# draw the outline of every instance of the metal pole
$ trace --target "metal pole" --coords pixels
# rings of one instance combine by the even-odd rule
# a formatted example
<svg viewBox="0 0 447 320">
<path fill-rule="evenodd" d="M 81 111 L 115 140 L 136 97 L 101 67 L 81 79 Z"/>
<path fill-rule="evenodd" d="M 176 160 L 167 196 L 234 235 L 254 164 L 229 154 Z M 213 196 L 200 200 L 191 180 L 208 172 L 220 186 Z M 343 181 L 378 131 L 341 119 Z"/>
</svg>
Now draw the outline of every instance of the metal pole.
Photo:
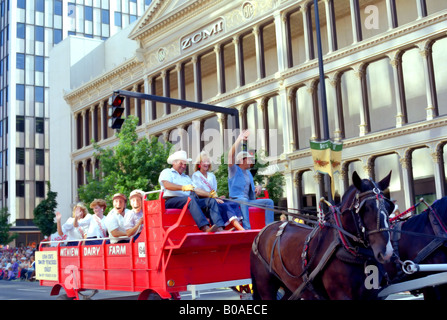
<svg viewBox="0 0 447 320">
<path fill-rule="evenodd" d="M 323 62 L 322 46 L 321 41 L 321 34 L 320 25 L 318 4 L 318 0 L 314 0 L 314 6 L 315 18 L 317 45 L 318 57 L 318 61 L 320 81 L 320 95 L 322 116 L 323 126 L 323 140 L 325 141 L 330 139 L 328 118 L 327 105 L 326 91 L 325 82 L 325 78 Z M 330 202 L 332 199 L 330 178 L 328 174 L 324 174 L 324 183 L 328 188 L 328 198 Z"/>
<path fill-rule="evenodd" d="M 175 105 L 210 111 L 215 112 L 222 113 L 234 116 L 235 120 L 235 125 L 236 129 L 240 129 L 239 116 L 239 111 L 236 109 L 222 107 L 211 105 L 195 102 L 170 98 L 148 94 L 123 90 L 116 90 L 113 94 L 121 95 L 127 97 L 137 98 L 139 99 L 155 101 L 168 104 Z"/>
</svg>

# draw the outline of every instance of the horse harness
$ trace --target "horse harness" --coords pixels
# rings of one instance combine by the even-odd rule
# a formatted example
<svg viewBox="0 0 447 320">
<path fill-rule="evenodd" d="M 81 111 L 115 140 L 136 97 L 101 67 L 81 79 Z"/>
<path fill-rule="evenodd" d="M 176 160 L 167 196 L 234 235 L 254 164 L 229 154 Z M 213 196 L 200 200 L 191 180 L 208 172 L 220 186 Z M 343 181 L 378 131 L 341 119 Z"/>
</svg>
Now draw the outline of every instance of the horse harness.
<svg viewBox="0 0 447 320">
<path fill-rule="evenodd" d="M 421 250 L 420 250 L 416 256 L 412 261 L 417 264 L 421 263 L 439 248 L 447 243 L 447 228 L 437 213 L 435 209 L 430 206 L 428 206 L 429 211 L 428 214 L 430 224 L 434 233 L 433 239 Z M 396 277 L 392 282 L 398 282 L 407 276 L 402 270 L 400 266 L 402 262 L 399 255 L 399 241 L 403 232 L 407 233 L 406 231 L 402 231 L 402 226 L 407 221 L 398 221 L 392 228 L 392 235 L 391 242 L 394 250 L 394 254 L 398 257 L 395 261 L 396 267 L 399 271 Z"/>
<path fill-rule="evenodd" d="M 263 229 L 258 235 L 253 243 L 252 248 L 253 253 L 260 259 L 266 268 L 280 280 L 279 275 L 274 271 L 272 266 L 274 253 L 276 246 L 278 251 L 279 260 L 283 269 L 288 276 L 297 279 L 302 278 L 303 281 L 299 287 L 294 291 L 289 300 L 295 300 L 300 299 L 304 290 L 312 292 L 317 299 L 322 299 L 322 295 L 318 293 L 313 286 L 312 282 L 328 263 L 331 257 L 335 254 L 337 258 L 344 262 L 354 264 L 363 264 L 373 259 L 374 255 L 366 238 L 371 234 L 389 230 L 380 228 L 380 215 L 382 210 L 386 210 L 384 204 L 385 199 L 382 193 L 372 180 L 375 186 L 374 189 L 362 193 L 356 192 L 355 201 L 344 212 L 349 211 L 353 216 L 356 227 L 357 235 L 352 234 L 343 229 L 341 222 L 341 215 L 340 208 L 329 203 L 329 207 L 331 211 L 328 215 L 334 217 L 335 223 L 331 223 L 324 219 L 320 220 L 319 227 L 312 228 L 304 225 L 299 225 L 302 227 L 313 229 L 306 238 L 301 255 L 302 261 L 302 272 L 298 275 L 291 274 L 286 268 L 282 259 L 280 245 L 281 237 L 289 223 L 295 222 L 283 222 L 279 227 L 271 251 L 269 264 L 259 253 L 258 245 L 260 237 L 267 228 Z M 312 239 L 314 239 L 318 232 L 325 227 L 331 227 L 334 233 L 333 240 L 326 249 L 316 267 L 309 273 L 309 267 L 316 254 L 314 254 L 308 262 L 308 255 L 309 245 Z M 375 199 L 378 210 L 377 219 L 377 230 L 367 231 L 359 215 L 359 213 L 364 204 L 371 199 Z M 351 238 L 355 242 L 366 246 L 366 248 L 352 246 L 348 238 Z M 320 231 L 318 242 L 314 252 L 319 249 L 321 237 Z"/>
</svg>

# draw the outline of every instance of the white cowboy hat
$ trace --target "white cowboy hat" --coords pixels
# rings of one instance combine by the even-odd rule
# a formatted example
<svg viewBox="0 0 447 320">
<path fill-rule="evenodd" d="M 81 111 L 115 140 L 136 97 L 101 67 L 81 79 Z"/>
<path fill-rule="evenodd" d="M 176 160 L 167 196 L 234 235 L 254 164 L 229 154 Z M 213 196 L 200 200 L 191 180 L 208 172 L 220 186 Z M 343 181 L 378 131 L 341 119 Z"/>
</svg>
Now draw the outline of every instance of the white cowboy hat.
<svg viewBox="0 0 447 320">
<path fill-rule="evenodd" d="M 255 157 L 248 152 L 246 151 L 242 151 L 238 153 L 236 157 L 236 163 L 240 163 L 243 158 L 250 158 L 254 159 Z"/>
<path fill-rule="evenodd" d="M 167 162 L 168 164 L 172 164 L 175 160 L 181 160 L 190 162 L 192 159 L 187 157 L 187 155 L 186 151 L 181 150 L 174 153 L 168 157 Z"/>
</svg>

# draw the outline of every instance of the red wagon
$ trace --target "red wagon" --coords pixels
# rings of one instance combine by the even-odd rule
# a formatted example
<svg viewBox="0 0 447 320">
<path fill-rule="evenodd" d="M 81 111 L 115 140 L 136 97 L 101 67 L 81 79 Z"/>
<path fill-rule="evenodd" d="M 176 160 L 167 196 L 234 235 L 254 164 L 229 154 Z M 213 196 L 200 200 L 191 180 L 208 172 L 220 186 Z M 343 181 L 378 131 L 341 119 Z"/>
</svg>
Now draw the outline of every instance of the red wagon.
<svg viewBox="0 0 447 320">
<path fill-rule="evenodd" d="M 37 267 L 36 274 L 42 286 L 52 286 L 51 295 L 58 295 L 62 287 L 69 298 L 79 299 L 79 292 L 94 289 L 139 292 L 139 299 L 146 299 L 152 296 L 166 299 L 179 297 L 179 292 L 186 291 L 189 286 L 246 279 L 250 279 L 249 262 L 249 255 L 253 241 L 260 229 L 240 231 L 227 231 L 216 233 L 208 233 L 200 232 L 186 207 L 182 209 L 165 209 L 164 201 L 161 196 L 158 200 L 144 201 L 144 228 L 137 239 L 132 238 L 129 243 L 107 244 L 104 239 L 102 245 L 90 245 L 81 241 L 77 246 L 65 246 L 59 241 L 55 247 L 48 246 L 49 243 L 41 242 L 36 260 Z M 257 208 L 250 208 L 250 224 L 259 228 L 264 226 L 264 211 Z"/>
</svg>

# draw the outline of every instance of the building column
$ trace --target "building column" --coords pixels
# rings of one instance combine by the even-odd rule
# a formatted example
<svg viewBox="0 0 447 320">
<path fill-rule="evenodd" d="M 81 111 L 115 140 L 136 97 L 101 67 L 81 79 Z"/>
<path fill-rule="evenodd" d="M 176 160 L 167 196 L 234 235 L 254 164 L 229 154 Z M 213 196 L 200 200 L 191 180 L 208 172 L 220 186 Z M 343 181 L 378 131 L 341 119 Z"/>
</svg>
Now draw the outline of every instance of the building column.
<svg viewBox="0 0 447 320">
<path fill-rule="evenodd" d="M 89 142 L 88 141 L 88 117 L 87 110 L 85 109 L 81 111 L 83 127 L 82 129 L 83 131 L 83 147 L 84 147 L 88 146 Z"/>
<path fill-rule="evenodd" d="M 366 71 L 366 67 L 363 63 L 354 67 L 354 72 L 355 76 L 359 79 L 360 85 L 360 89 L 362 96 L 362 105 L 360 109 L 360 115 L 359 136 L 365 136 L 369 131 L 369 114 L 368 112 L 369 106 L 367 94 Z"/>
<path fill-rule="evenodd" d="M 96 142 L 98 141 L 97 123 L 97 115 L 96 106 L 94 105 L 90 107 L 91 121 L 91 125 L 92 139 Z"/>
<path fill-rule="evenodd" d="M 184 69 L 183 64 L 179 63 L 177 63 L 176 66 L 177 75 L 178 89 L 178 99 L 183 100 L 185 100 L 186 95 L 185 92 L 184 73 Z M 182 105 L 181 108 L 184 108 Z"/>
<path fill-rule="evenodd" d="M 220 44 L 216 44 L 214 47 L 214 52 L 216 57 L 217 83 L 217 96 L 221 95 L 221 94 L 225 93 L 225 72 L 223 63 L 222 48 Z"/>
<path fill-rule="evenodd" d="M 396 8 L 395 0 L 386 0 L 387 15 L 389 30 L 393 29 L 398 27 L 398 22 Z"/>
<path fill-rule="evenodd" d="M 294 181 L 294 174 L 288 169 L 288 165 L 286 165 L 287 168 L 285 172 L 284 171 L 285 185 L 286 192 L 287 206 L 289 208 L 297 208 L 298 203 L 297 200 L 297 195 L 294 189 L 295 182 Z"/>
<path fill-rule="evenodd" d="M 273 14 L 274 18 L 275 29 L 276 39 L 278 66 L 278 72 L 282 72 L 288 68 L 288 61 L 287 46 L 286 33 L 287 35 L 286 28 L 286 16 L 281 12 L 278 11 Z M 264 77 L 265 75 L 265 59 L 263 59 L 264 65 Z"/>
<path fill-rule="evenodd" d="M 416 0 L 418 16 L 418 19 L 421 19 L 427 16 L 427 11 L 426 0 Z"/>
<path fill-rule="evenodd" d="M 264 55 L 262 41 L 262 31 L 260 30 L 258 25 L 254 25 L 252 33 L 254 34 L 255 42 L 256 65 L 257 67 L 257 80 L 259 80 L 265 77 L 265 72 Z"/>
<path fill-rule="evenodd" d="M 236 88 L 238 88 L 244 85 L 245 84 L 244 77 L 243 58 L 240 41 L 240 37 L 238 36 L 234 36 L 233 38 L 233 42 L 235 49 L 235 57 L 236 77 Z"/>
<path fill-rule="evenodd" d="M 399 128 L 403 125 L 407 123 L 406 108 L 405 94 L 402 81 L 403 80 L 402 67 L 402 57 L 401 52 L 397 51 L 389 55 L 391 65 L 393 70 L 393 74 L 394 84 L 396 95 L 396 108 L 397 106 L 396 115 L 396 127 Z"/>
<path fill-rule="evenodd" d="M 108 128 L 107 119 L 107 110 L 108 106 L 105 105 L 103 100 L 102 99 L 99 103 L 99 110 L 101 122 L 100 127 L 101 125 L 101 140 L 103 140 L 107 138 L 107 126 Z"/>
<path fill-rule="evenodd" d="M 316 117 L 315 110 L 314 106 L 312 104 L 311 113 L 311 135 L 310 140 L 315 141 L 317 140 L 319 135 L 317 132 L 317 121 Z M 316 84 L 315 83 L 311 83 L 306 85 L 307 90 L 306 90 L 309 95 L 310 95 L 312 103 L 313 103 L 314 99 L 314 92 L 316 88 Z"/>
<path fill-rule="evenodd" d="M 350 0 L 350 5 L 351 19 L 353 38 L 353 42 L 354 44 L 358 42 L 362 41 L 362 29 L 361 27 L 362 23 L 360 17 L 360 11 L 359 4 L 358 0 Z"/>
<path fill-rule="evenodd" d="M 337 50 L 338 48 L 336 32 L 335 15 L 334 4 L 334 0 L 324 0 L 326 15 L 327 28 L 328 40 L 328 49 L 329 49 L 328 53 L 330 53 Z"/>
<path fill-rule="evenodd" d="M 409 208 L 413 205 L 414 199 L 414 190 L 412 182 L 413 182 L 413 177 L 411 163 L 411 155 L 409 155 L 410 151 L 408 150 L 404 151 L 398 152 L 399 156 L 399 160 L 402 170 L 402 178 L 403 184 L 402 189 L 404 190 L 405 202 L 405 208 Z"/>
<path fill-rule="evenodd" d="M 437 101 L 435 83 L 433 68 L 432 55 L 432 49 L 430 43 L 427 41 L 419 44 L 420 53 L 423 59 L 423 64 L 425 77 L 426 95 L 427 99 L 426 116 L 426 120 L 431 120 L 438 115 L 437 108 Z"/>
<path fill-rule="evenodd" d="M 161 73 L 161 76 L 163 88 L 163 96 L 165 97 L 169 97 L 170 95 L 170 84 L 169 73 L 165 70 L 164 69 Z M 171 112 L 171 105 L 167 103 L 164 103 L 164 116 L 167 115 L 169 115 Z"/>
<path fill-rule="evenodd" d="M 217 113 L 217 120 L 219 125 L 220 135 L 220 141 L 222 148 L 221 150 L 227 150 L 231 147 L 225 144 L 226 139 L 225 138 L 225 131 L 227 127 L 227 122 L 228 116 L 225 114 L 221 113 Z"/>
<path fill-rule="evenodd" d="M 443 158 L 443 152 L 442 154 L 443 146 L 441 145 L 430 145 L 430 153 L 433 161 L 434 169 L 434 178 L 435 182 L 436 198 L 438 199 L 442 198 L 445 194 L 445 176 Z"/>
<path fill-rule="evenodd" d="M 306 61 L 312 60 L 315 57 L 313 45 L 313 38 L 311 21 L 310 16 L 309 7 L 308 5 L 304 5 L 301 9 L 303 21 L 303 27 L 304 41 L 305 49 Z"/>
<path fill-rule="evenodd" d="M 72 186 L 71 191 L 72 189 L 72 203 L 76 203 L 78 198 L 78 192 L 77 194 L 78 186 L 78 171 L 79 169 L 78 162 L 74 161 L 71 163 L 74 165 L 73 172 Z"/>
<path fill-rule="evenodd" d="M 294 147 L 293 135 L 291 134 L 292 130 L 292 114 L 291 110 L 292 100 L 294 96 L 293 94 L 293 90 L 285 88 L 282 82 L 279 91 L 278 100 L 279 98 L 278 105 L 282 107 L 279 108 L 281 114 L 277 116 L 282 117 L 283 128 L 277 128 L 278 130 L 282 130 L 283 136 L 283 153 L 286 154 L 292 152 Z"/>
<path fill-rule="evenodd" d="M 333 95 L 334 115 L 335 124 L 334 133 L 334 140 L 337 141 L 341 141 L 342 137 L 341 125 L 341 121 L 340 117 L 339 108 L 343 107 L 338 103 L 339 101 L 337 97 L 338 95 L 338 87 L 340 80 L 340 78 L 337 73 L 329 76 L 329 79 L 330 87 L 333 92 L 332 97 Z"/>
<path fill-rule="evenodd" d="M 192 60 L 194 72 L 194 81 L 195 101 L 197 102 L 201 102 L 202 100 L 202 95 L 201 74 L 201 66 L 200 57 L 196 56 L 192 56 Z"/>
<path fill-rule="evenodd" d="M 266 107 L 267 109 L 267 99 L 265 98 L 258 98 L 257 100 L 256 98 L 257 106 L 257 113 L 259 113 L 258 119 L 259 118 L 263 120 L 259 123 L 259 127 L 257 128 L 259 131 L 256 135 L 256 139 L 262 138 L 261 139 L 261 149 L 263 149 L 267 154 L 269 151 L 269 142 L 267 138 L 268 137 L 268 133 L 267 132 L 269 128 L 268 125 L 268 117 Z M 259 143 L 256 143 L 256 147 L 259 146 Z M 260 135 L 259 133 L 264 133 Z"/>
</svg>

